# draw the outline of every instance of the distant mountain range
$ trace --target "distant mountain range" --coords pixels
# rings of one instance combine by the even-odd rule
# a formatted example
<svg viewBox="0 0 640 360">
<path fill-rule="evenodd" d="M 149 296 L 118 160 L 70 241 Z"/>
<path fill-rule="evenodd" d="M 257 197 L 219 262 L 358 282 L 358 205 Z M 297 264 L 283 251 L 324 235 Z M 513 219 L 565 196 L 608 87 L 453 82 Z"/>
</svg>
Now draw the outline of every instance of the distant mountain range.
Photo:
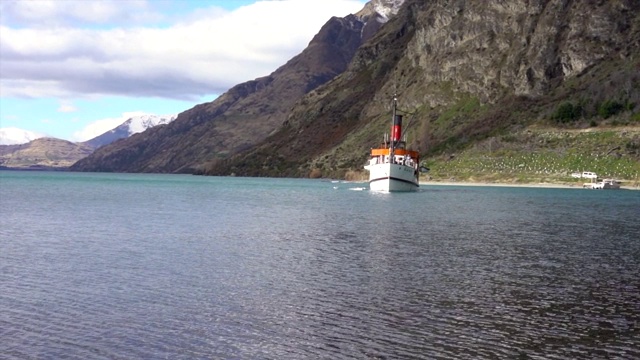
<svg viewBox="0 0 640 360">
<path fill-rule="evenodd" d="M 44 135 L 17 128 L 0 128 L 0 168 L 23 169 L 48 169 L 67 168 L 80 159 L 90 155 L 95 149 L 113 142 L 144 131 L 155 126 L 168 124 L 175 119 L 175 115 L 162 116 L 152 115 L 133 116 L 117 127 L 113 129 L 87 141 L 75 143 L 65 140 L 48 137 Z"/>
<path fill-rule="evenodd" d="M 78 160 L 91 154 L 94 150 L 91 146 L 81 143 L 75 143 L 68 141 L 54 138 L 42 137 L 31 141 L 25 144 L 11 145 L 0 145 L 0 169 L 40 170 L 59 169 L 67 168 Z"/>
</svg>

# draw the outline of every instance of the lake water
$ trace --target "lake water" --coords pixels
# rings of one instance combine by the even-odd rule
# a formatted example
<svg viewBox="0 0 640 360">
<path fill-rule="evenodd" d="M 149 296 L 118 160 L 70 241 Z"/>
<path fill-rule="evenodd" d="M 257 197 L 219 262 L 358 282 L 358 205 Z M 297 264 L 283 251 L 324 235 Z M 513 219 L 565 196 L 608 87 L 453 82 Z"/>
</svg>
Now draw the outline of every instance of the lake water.
<svg viewBox="0 0 640 360">
<path fill-rule="evenodd" d="M 565 189 L 424 186 L 415 194 L 377 194 L 361 189 L 365 184 L 334 183 L 320 180 L 200 177 L 177 175 L 111 174 L 0 171 L 0 359 L 628 359 L 640 359 L 640 191 L 606 191 Z"/>
</svg>

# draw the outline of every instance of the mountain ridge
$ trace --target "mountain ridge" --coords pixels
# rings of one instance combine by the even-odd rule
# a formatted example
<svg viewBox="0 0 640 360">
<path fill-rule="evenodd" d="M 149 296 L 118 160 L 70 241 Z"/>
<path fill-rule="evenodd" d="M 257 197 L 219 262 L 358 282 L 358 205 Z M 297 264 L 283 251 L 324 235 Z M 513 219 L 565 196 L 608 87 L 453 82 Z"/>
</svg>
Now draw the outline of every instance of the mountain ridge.
<svg viewBox="0 0 640 360">
<path fill-rule="evenodd" d="M 427 160 L 453 157 L 486 141 L 507 139 L 511 134 L 533 126 L 577 127 L 590 126 L 615 126 L 615 122 L 637 127 L 637 105 L 640 101 L 640 17 L 640 3 L 628 0 L 611 2 L 548 0 L 490 1 L 482 2 L 433 0 L 429 1 L 405 0 L 396 14 L 372 33 L 366 33 L 366 27 L 381 23 L 382 15 L 368 14 L 369 23 L 354 21 L 359 27 L 344 26 L 349 18 L 331 20 L 344 24 L 340 27 L 328 26 L 321 31 L 326 44 L 357 44 L 347 63 L 337 56 L 345 68 L 312 87 L 283 94 L 272 84 L 286 77 L 267 76 L 235 87 L 212 103 L 199 105 L 181 114 L 177 122 L 140 137 L 105 148 L 79 163 L 75 169 L 88 171 L 192 172 L 211 175 L 296 176 L 344 177 L 361 171 L 369 148 L 377 143 L 388 127 L 388 104 L 396 93 L 401 108 L 410 113 L 409 141 Z M 303 85 L 301 65 L 324 66 L 308 58 L 299 64 L 295 58 L 283 67 Z M 634 159 L 633 142 L 620 147 L 628 150 L 618 155 Z M 258 92 L 253 89 L 271 87 L 271 92 Z M 366 41 L 350 39 L 356 34 L 360 40 L 366 34 Z M 312 40 L 309 49 L 320 45 Z"/>
<path fill-rule="evenodd" d="M 269 75 L 236 85 L 211 102 L 198 105 L 178 115 L 177 119 L 165 127 L 149 131 L 100 149 L 87 158 L 73 165 L 72 170 L 83 171 L 160 172 L 190 173 L 202 171 L 209 163 L 214 163 L 220 159 L 247 150 L 276 130 L 285 120 L 291 105 L 305 94 L 325 83 L 344 71 L 362 41 L 375 32 L 380 25 L 374 12 L 366 11 L 359 16 L 351 15 L 342 18 L 332 17 L 316 34 L 305 49 Z M 374 0 L 382 5 L 385 0 Z"/>
<path fill-rule="evenodd" d="M 135 115 L 130 117 L 117 127 L 91 139 L 81 142 L 94 148 L 98 148 L 102 146 L 107 145 L 117 140 L 142 132 L 159 125 L 165 125 L 176 119 L 176 115 L 165 115 L 143 114 L 141 115 Z"/>
<path fill-rule="evenodd" d="M 640 97 L 640 69 L 638 4 L 628 1 L 581 8 L 575 1 L 562 8 L 565 21 L 557 22 L 558 1 L 513 2 L 513 9 L 504 8 L 501 2 L 457 2 L 458 8 L 445 1 L 424 2 L 408 0 L 396 17 L 390 20 L 383 29 L 357 51 L 348 70 L 327 85 L 304 97 L 292 110 L 288 122 L 272 137 L 245 154 L 241 154 L 205 171 L 208 175 L 301 176 L 345 177 L 350 172 L 360 172 L 370 146 L 374 146 L 388 125 L 388 103 L 397 91 L 401 107 L 413 113 L 414 125 L 411 142 L 427 158 L 456 153 L 478 141 L 512 132 L 537 123 L 547 124 L 562 103 L 583 103 L 581 116 L 571 123 L 578 127 L 582 123 L 605 124 L 608 120 L 599 115 L 600 107 L 608 102 L 627 103 L 628 109 L 619 120 L 632 125 L 637 122 L 637 107 Z M 552 35 L 566 40 L 541 46 L 542 39 Z M 336 96 L 343 89 L 356 89 L 347 96 Z M 328 133 L 325 139 L 315 139 L 315 134 Z M 593 15 L 599 20 L 585 23 L 585 19 Z M 615 90 L 622 87 L 626 89 L 624 95 Z M 632 151 L 622 155 L 636 156 Z M 560 127 L 573 125 L 560 122 Z M 273 153 L 285 153 L 281 158 Z"/>
<path fill-rule="evenodd" d="M 41 137 L 24 144 L 12 145 L 0 145 L 0 168 L 5 169 L 18 169 L 45 170 L 66 169 L 79 159 L 87 156 L 95 149 L 88 145 L 80 143 L 75 143 L 65 140 L 47 137 Z"/>
<path fill-rule="evenodd" d="M 0 145 L 0 167 L 11 169 L 65 169 L 72 165 L 79 160 L 91 154 L 95 149 L 156 126 L 167 124 L 175 119 L 174 115 L 159 116 L 150 114 L 132 116 L 115 128 L 84 142 L 73 142 L 46 136 L 15 128 L 4 128 L 11 130 L 3 132 L 8 136 L 2 138 L 11 144 Z"/>
</svg>

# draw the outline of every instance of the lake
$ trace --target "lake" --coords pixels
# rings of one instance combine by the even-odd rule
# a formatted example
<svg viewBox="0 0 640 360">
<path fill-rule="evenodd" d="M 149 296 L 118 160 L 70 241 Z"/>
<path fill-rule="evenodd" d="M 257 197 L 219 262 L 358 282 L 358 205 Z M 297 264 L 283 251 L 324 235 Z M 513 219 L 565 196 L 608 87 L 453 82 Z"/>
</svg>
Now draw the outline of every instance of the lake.
<svg viewBox="0 0 640 360">
<path fill-rule="evenodd" d="M 422 186 L 417 193 L 380 194 L 366 190 L 366 184 L 304 179 L 235 178 L 180 175 L 0 171 L 0 354 L 7 359 L 585 359 L 640 359 L 640 191 L 448 186 Z"/>
</svg>

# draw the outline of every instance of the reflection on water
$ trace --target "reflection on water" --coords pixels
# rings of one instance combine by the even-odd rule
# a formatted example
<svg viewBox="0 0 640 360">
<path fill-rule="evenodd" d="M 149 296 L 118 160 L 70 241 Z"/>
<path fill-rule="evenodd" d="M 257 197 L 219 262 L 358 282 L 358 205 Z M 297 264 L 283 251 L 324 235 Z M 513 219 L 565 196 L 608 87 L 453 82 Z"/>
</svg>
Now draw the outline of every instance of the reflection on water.
<svg viewBox="0 0 640 360">
<path fill-rule="evenodd" d="M 377 194 L 366 191 L 348 191 L 361 185 L 302 180 L 200 178 L 177 176 L 73 174 L 40 175 L 7 173 L 0 176 L 0 246 L 0 353 L 11 359 L 38 358 L 243 358 L 302 359 L 405 358 L 640 359 L 640 295 L 639 192 L 587 192 L 579 190 L 424 187 L 416 194 Z"/>
</svg>

